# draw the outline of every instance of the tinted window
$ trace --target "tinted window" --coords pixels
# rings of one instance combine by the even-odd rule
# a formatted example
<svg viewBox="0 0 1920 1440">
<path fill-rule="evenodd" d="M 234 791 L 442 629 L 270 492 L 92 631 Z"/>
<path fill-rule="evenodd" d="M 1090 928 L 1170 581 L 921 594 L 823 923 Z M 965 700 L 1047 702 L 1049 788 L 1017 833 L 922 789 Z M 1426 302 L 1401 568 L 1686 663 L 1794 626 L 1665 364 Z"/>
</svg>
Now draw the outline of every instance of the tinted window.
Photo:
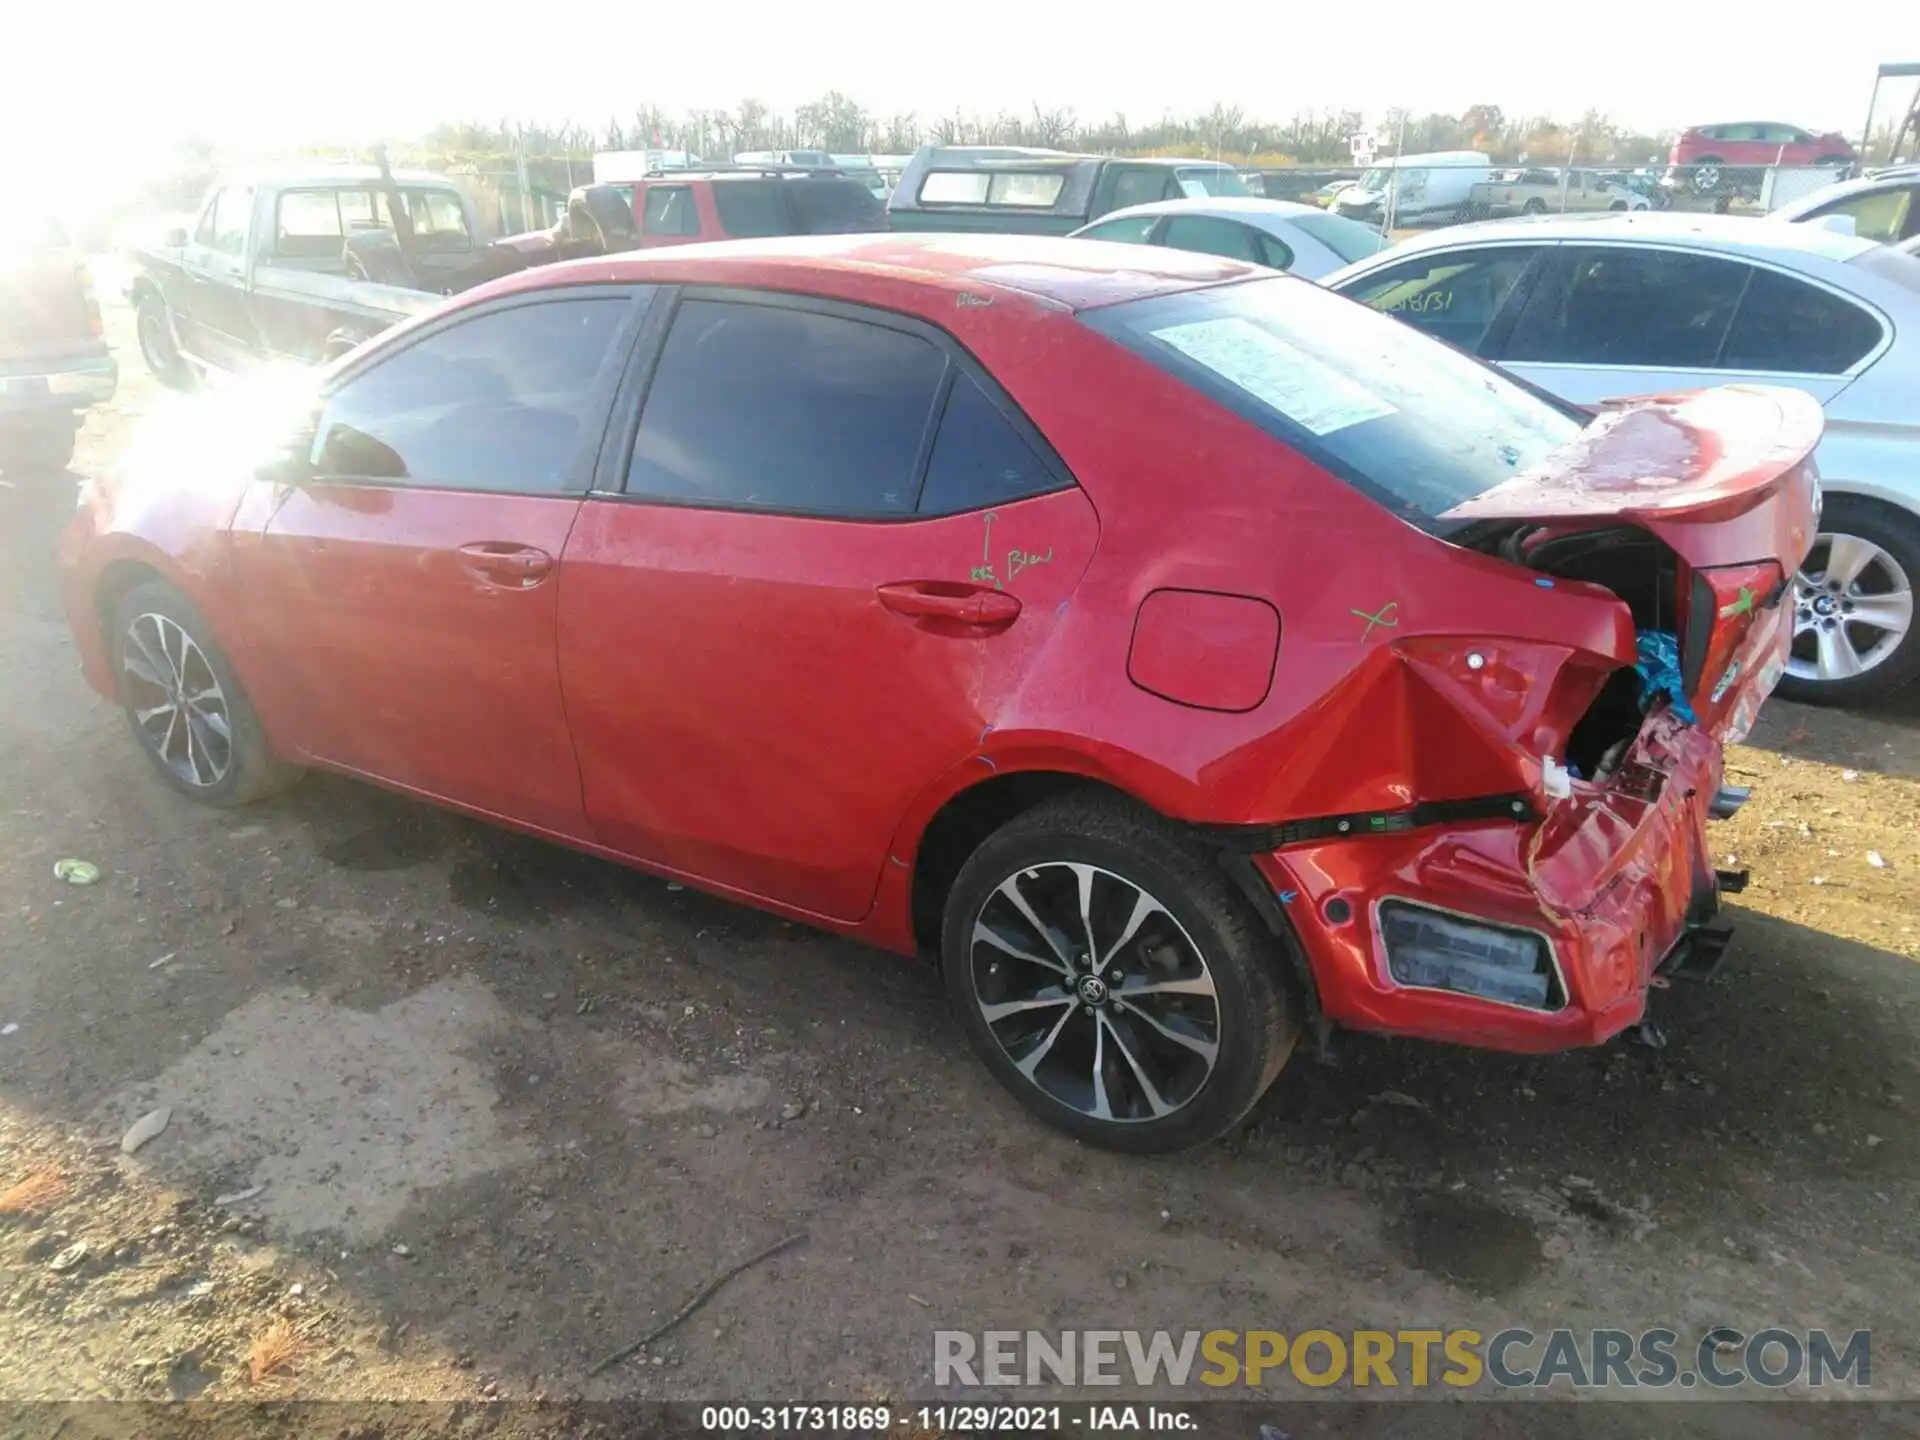
<svg viewBox="0 0 1920 1440">
<path fill-rule="evenodd" d="M 1564 247 L 1522 314 L 1502 358 L 1506 360 L 1691 369 L 1713 367 L 1751 269 L 1734 261 L 1664 249 Z"/>
<path fill-rule="evenodd" d="M 790 182 L 786 196 L 802 234 L 858 233 L 886 229 L 885 210 L 869 188 L 855 180 L 806 179 Z"/>
<path fill-rule="evenodd" d="M 1146 244 L 1154 227 L 1160 217 L 1156 215 L 1146 215 L 1123 218 L 1107 221 L 1088 227 L 1077 233 L 1076 238 L 1096 239 L 1122 243 Z"/>
<path fill-rule="evenodd" d="M 1055 204 L 1065 185 L 1065 174 L 1053 171 L 931 172 L 922 183 L 918 198 L 922 203 L 945 204 L 989 204 L 999 206 L 1044 208 Z"/>
<path fill-rule="evenodd" d="M 945 364 L 944 354 L 929 341 L 893 328 L 791 308 L 696 300 L 679 306 L 645 401 L 626 489 L 633 494 L 694 504 L 760 508 L 816 514 L 889 515 L 912 511 L 919 454 Z"/>
<path fill-rule="evenodd" d="M 1467 351 L 1477 351 L 1517 281 L 1538 251 L 1536 247 L 1511 246 L 1479 251 L 1454 250 L 1419 257 L 1370 273 L 1342 289 L 1342 293 Z"/>
<path fill-rule="evenodd" d="M 1117 168 L 1112 189 L 1111 208 L 1119 209 L 1139 204 L 1156 202 L 1166 198 L 1177 198 L 1180 193 L 1173 183 L 1174 177 L 1169 171 L 1156 167 L 1152 168 Z"/>
<path fill-rule="evenodd" d="M 1205 216 L 1182 215 L 1170 219 L 1160 241 L 1165 246 L 1254 263 L 1265 263 L 1258 245 L 1256 232 L 1236 222 Z"/>
<path fill-rule="evenodd" d="M 774 179 L 715 182 L 712 192 L 722 229 L 730 236 L 746 238 L 789 235 L 795 232 L 795 222 L 784 201 L 783 192 L 792 182 Z"/>
<path fill-rule="evenodd" d="M 1444 529 L 1443 512 L 1537 464 L 1580 434 L 1581 424 L 1492 369 L 1315 285 L 1276 277 L 1091 310 L 1082 320 L 1304 454 L 1413 523 Z"/>
<path fill-rule="evenodd" d="M 1906 234 L 1913 211 L 1915 188 L 1885 190 L 1847 198 L 1817 209 L 1800 218 L 1805 219 L 1830 215 L 1846 215 L 1854 218 L 1856 235 L 1885 244 L 1896 243 Z"/>
<path fill-rule="evenodd" d="M 1317 212 L 1310 214 L 1295 214 L 1288 217 L 1289 224 L 1327 247 L 1344 262 L 1354 262 L 1387 248 L 1389 242 L 1372 228 L 1341 216 Z"/>
<path fill-rule="evenodd" d="M 610 364 L 614 338 L 630 302 L 615 296 L 528 304 L 475 317 L 437 332 L 348 380 L 324 405 L 312 457 L 321 474 L 388 480 L 435 488 L 553 494 L 567 489 L 583 443 L 598 437 L 597 382 Z"/>
<path fill-rule="evenodd" d="M 1843 373 L 1880 342 L 1882 328 L 1877 319 L 1859 307 L 1819 288 L 1769 270 L 1755 270 L 1741 302 L 1720 362 L 1722 368 L 1812 374 Z"/>
<path fill-rule="evenodd" d="M 947 514 L 985 507 L 1058 488 L 1063 483 L 1042 463 L 1011 420 L 973 379 L 963 373 L 957 375 L 944 411 L 918 508 L 923 514 Z"/>
<path fill-rule="evenodd" d="M 682 186 L 666 187 L 654 186 L 647 189 L 644 206 L 643 233 L 658 235 L 698 235 L 699 220 L 690 188 Z"/>
</svg>

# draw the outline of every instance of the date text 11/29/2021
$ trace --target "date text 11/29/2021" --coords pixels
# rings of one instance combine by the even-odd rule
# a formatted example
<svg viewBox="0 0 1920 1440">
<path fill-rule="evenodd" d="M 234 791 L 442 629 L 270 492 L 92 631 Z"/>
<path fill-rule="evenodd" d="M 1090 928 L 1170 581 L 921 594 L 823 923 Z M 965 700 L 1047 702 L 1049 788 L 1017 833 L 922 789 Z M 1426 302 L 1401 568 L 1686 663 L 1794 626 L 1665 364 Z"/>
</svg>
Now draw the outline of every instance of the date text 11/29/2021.
<svg viewBox="0 0 1920 1440">
<path fill-rule="evenodd" d="M 1005 1434 L 1059 1435 L 1067 1430 L 1186 1432 L 1198 1429 L 1198 1420 L 1186 1409 L 1139 1404 L 1021 1405 L 956 1404 L 898 1408 L 882 1405 L 804 1404 L 789 1403 L 765 1405 L 715 1405 L 701 1408 L 700 1430 L 717 1435 L 783 1435 L 801 1433 L 903 1437 Z"/>
</svg>

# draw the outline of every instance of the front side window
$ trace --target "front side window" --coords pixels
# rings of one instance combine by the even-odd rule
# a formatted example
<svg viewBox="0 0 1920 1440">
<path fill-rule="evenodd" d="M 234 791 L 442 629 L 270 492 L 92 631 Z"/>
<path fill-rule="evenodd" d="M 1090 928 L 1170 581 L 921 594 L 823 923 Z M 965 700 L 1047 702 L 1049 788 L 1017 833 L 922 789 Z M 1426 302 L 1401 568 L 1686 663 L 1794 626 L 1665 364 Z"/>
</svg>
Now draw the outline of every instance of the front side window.
<svg viewBox="0 0 1920 1440">
<path fill-rule="evenodd" d="M 1088 311 L 1083 321 L 1310 458 L 1413 524 L 1442 531 L 1444 512 L 1531 467 L 1579 434 L 1582 424 L 1491 368 L 1317 286 L 1277 277 L 1192 291 Z"/>
<path fill-rule="evenodd" d="M 254 192 L 247 187 L 230 187 L 219 192 L 203 214 L 194 238 L 198 244 L 221 253 L 236 256 L 244 255 Z"/>
<path fill-rule="evenodd" d="M 1539 251 L 1538 247 L 1507 246 L 1481 250 L 1453 250 L 1419 257 L 1372 272 L 1341 289 L 1344 295 L 1410 324 L 1421 331 L 1470 352 L 1477 352 L 1517 282 Z"/>
<path fill-rule="evenodd" d="M 1714 367 L 1751 268 L 1723 258 L 1657 248 L 1562 246 L 1553 268 L 1535 289 L 1501 357 L 1507 361 L 1648 367 L 1688 371 Z"/>
<path fill-rule="evenodd" d="M 276 202 L 275 227 L 275 251 L 280 257 L 339 260 L 345 235 L 339 211 L 337 191 L 329 189 L 283 191 Z"/>
<path fill-rule="evenodd" d="M 1769 270 L 1756 269 L 1741 299 L 1718 368 L 1794 374 L 1841 375 L 1879 345 L 1884 329 L 1875 317 L 1850 301 L 1807 283 Z"/>
<path fill-rule="evenodd" d="M 645 234 L 681 236 L 698 234 L 699 223 L 691 189 L 685 186 L 652 186 L 646 191 L 643 228 Z"/>
<path fill-rule="evenodd" d="M 310 458 L 320 476 L 472 491 L 545 494 L 569 491 L 583 444 L 599 435 L 598 395 L 613 360 L 614 341 L 632 301 L 618 295 L 521 304 L 455 322 L 347 379 L 324 403 Z"/>
<path fill-rule="evenodd" d="M 681 303 L 662 349 L 643 408 L 626 485 L 627 494 L 685 504 L 821 515 L 888 517 L 913 512 L 918 460 L 947 361 L 932 341 L 890 326 L 783 306 L 696 299 Z"/>
<path fill-rule="evenodd" d="M 1914 215 L 1915 188 L 1898 188 L 1868 193 L 1838 200 L 1801 218 L 1809 219 L 1831 215 L 1845 215 L 1853 218 L 1855 235 L 1884 244 L 1895 244 L 1906 235 Z"/>
</svg>

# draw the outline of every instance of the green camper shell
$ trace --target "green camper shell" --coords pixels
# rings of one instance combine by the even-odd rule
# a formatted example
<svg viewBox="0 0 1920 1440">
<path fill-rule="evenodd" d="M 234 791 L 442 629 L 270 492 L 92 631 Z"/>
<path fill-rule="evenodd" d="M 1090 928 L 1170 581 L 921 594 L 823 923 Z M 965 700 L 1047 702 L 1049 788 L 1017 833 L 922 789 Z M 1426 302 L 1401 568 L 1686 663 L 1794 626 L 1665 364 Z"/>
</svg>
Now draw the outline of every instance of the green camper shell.
<svg viewBox="0 0 1920 1440">
<path fill-rule="evenodd" d="M 1013 146 L 945 147 L 925 145 L 909 161 L 888 203 L 890 227 L 897 231 L 965 231 L 1065 235 L 1111 211 L 1133 205 L 1171 199 L 1244 196 L 1250 193 L 1234 166 L 1201 159 L 1113 157 Z"/>
</svg>

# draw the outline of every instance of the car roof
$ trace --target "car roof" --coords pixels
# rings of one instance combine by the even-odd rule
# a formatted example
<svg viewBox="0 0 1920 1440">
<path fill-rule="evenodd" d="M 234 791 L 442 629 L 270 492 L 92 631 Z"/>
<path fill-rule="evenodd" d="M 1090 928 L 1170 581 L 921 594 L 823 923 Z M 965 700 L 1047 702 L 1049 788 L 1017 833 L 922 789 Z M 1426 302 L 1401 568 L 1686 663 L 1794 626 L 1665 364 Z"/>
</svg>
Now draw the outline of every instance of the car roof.
<svg viewBox="0 0 1920 1440">
<path fill-rule="evenodd" d="M 234 172 L 222 178 L 221 185 L 240 184 L 267 185 L 284 188 L 378 182 L 382 178 L 378 166 L 338 164 L 333 165 L 279 166 Z M 395 182 L 404 185 L 435 185 L 458 190 L 458 181 L 446 175 L 426 170 L 394 167 L 389 172 Z"/>
<path fill-rule="evenodd" d="M 1369 265 L 1389 255 L 1401 256 L 1424 250 L 1490 242 L 1584 240 L 1615 240 L 1657 245 L 1696 246 L 1775 258 L 1789 263 L 1809 257 L 1844 264 L 1877 247 L 1873 241 L 1834 232 L 1823 227 L 1783 223 L 1778 220 L 1679 212 L 1638 211 L 1516 217 L 1451 226 L 1414 237 L 1364 261 Z"/>
<path fill-rule="evenodd" d="M 779 237 L 701 243 L 630 252 L 535 268 L 466 292 L 464 299 L 481 299 L 521 290 L 580 283 L 634 283 L 739 285 L 804 293 L 842 294 L 863 279 L 978 295 L 982 287 L 1021 294 L 1062 310 L 1077 311 L 1269 274 L 1249 264 L 1179 250 L 1052 237 L 982 234 L 883 234 Z"/>
<path fill-rule="evenodd" d="M 1107 212 L 1090 224 L 1098 225 L 1117 218 L 1189 214 L 1249 219 L 1286 219 L 1301 215 L 1326 215 L 1320 208 L 1302 203 L 1255 197 L 1207 197 L 1203 198 L 1184 198 L 1141 203 Z"/>
</svg>

